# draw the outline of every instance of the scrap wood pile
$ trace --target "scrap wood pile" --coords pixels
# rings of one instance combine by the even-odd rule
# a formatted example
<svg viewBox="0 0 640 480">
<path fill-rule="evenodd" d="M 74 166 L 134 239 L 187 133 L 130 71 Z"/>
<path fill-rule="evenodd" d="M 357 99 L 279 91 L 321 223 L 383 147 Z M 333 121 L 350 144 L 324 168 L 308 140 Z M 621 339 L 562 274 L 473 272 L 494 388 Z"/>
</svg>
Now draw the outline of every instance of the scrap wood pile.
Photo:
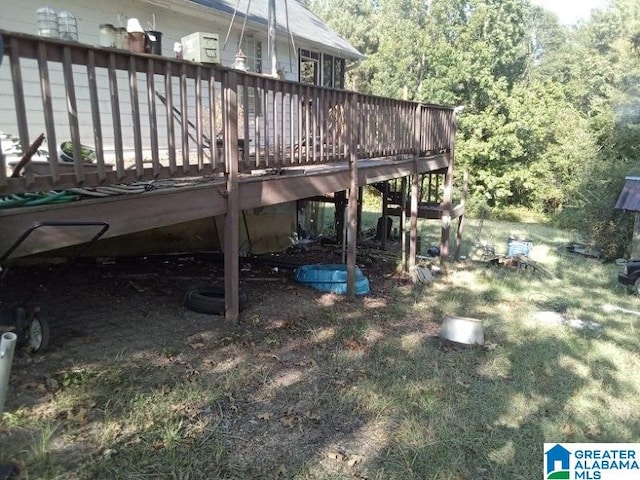
<svg viewBox="0 0 640 480">
<path fill-rule="evenodd" d="M 539 263 L 522 254 L 516 254 L 512 256 L 506 256 L 500 255 L 488 260 L 487 263 L 494 265 L 498 265 L 516 268 L 526 269 L 530 269 L 537 273 L 541 274 L 548 278 L 553 278 L 554 276 L 550 271 L 545 268 Z"/>
</svg>

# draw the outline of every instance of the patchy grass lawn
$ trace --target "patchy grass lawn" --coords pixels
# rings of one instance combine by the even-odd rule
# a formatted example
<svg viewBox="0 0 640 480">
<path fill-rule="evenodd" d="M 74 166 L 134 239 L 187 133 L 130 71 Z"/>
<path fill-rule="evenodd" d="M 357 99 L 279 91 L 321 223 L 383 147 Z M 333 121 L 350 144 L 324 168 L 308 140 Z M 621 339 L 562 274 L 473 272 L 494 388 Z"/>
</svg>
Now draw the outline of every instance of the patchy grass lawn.
<svg viewBox="0 0 640 480">
<path fill-rule="evenodd" d="M 170 274 L 138 296 L 133 308 L 125 296 L 116 294 L 119 276 L 106 279 L 115 289 L 85 278 L 70 286 L 81 299 L 92 292 L 91 308 L 79 306 L 57 324 L 91 321 L 78 335 L 70 335 L 45 356 L 16 356 L 7 406 L 0 425 L 0 463 L 12 461 L 22 466 L 24 478 L 343 479 L 538 479 L 542 470 L 542 442 L 637 442 L 640 437 L 640 345 L 640 299 L 616 287 L 617 266 L 559 254 L 558 247 L 571 239 L 566 233 L 535 225 L 488 222 L 469 222 L 464 253 L 470 255 L 475 238 L 489 240 L 505 253 L 508 234 L 527 236 L 534 244 L 532 255 L 555 275 L 549 279 L 529 270 L 487 266 L 470 261 L 455 263 L 432 286 L 412 285 L 392 274 L 394 268 L 369 269 L 373 293 L 352 303 L 336 295 L 319 293 L 294 284 L 286 273 L 271 281 L 244 282 L 250 301 L 239 325 L 184 310 L 178 305 L 182 291 Z M 485 347 L 458 347 L 439 341 L 436 333 L 445 314 L 482 318 L 487 341 Z M 531 317 L 535 310 L 560 310 L 570 318 L 598 322 L 604 329 L 595 331 L 540 324 Z M 423 247 L 436 241 L 437 222 L 421 222 Z"/>
</svg>

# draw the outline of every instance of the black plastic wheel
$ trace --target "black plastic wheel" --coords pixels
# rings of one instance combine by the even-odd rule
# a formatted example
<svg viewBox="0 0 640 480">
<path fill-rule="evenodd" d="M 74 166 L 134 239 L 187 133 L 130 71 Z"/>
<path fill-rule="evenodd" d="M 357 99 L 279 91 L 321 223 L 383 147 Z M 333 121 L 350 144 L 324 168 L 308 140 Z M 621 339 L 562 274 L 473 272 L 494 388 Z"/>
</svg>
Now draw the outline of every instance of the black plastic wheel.
<svg viewBox="0 0 640 480">
<path fill-rule="evenodd" d="M 224 315 L 225 311 L 225 294 L 224 287 L 220 286 L 209 286 L 191 289 L 185 296 L 184 301 L 184 306 L 193 311 L 200 313 L 215 315 Z M 241 312 L 246 305 L 246 295 L 241 293 L 239 297 L 239 308 Z"/>
<path fill-rule="evenodd" d="M 48 323 L 45 319 L 37 315 L 32 318 L 32 319 L 28 329 L 26 330 L 27 344 L 32 351 L 37 352 L 43 352 L 48 346 L 50 338 L 50 331 Z"/>
</svg>

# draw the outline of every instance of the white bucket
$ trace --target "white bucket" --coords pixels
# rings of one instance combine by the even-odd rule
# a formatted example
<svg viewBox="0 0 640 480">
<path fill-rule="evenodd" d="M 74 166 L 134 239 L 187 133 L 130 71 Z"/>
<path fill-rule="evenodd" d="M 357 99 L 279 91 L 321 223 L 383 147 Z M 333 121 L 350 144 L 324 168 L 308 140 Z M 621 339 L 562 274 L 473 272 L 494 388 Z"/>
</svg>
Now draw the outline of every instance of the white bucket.
<svg viewBox="0 0 640 480">
<path fill-rule="evenodd" d="M 439 336 L 444 339 L 459 343 L 471 345 L 475 344 L 484 345 L 484 328 L 481 320 L 472 318 L 453 316 L 444 317 Z"/>
</svg>

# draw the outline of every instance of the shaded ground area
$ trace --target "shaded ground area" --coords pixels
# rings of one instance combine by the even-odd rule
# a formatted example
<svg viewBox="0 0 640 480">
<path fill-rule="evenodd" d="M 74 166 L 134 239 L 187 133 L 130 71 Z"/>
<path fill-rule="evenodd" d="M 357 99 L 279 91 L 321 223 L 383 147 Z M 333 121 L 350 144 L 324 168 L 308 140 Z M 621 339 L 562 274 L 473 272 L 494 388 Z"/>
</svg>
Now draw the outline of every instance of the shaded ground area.
<svg viewBox="0 0 640 480">
<path fill-rule="evenodd" d="M 43 415 L 64 423 L 82 414 L 82 423 L 104 429 L 104 405 L 122 389 L 125 401 L 141 394 L 178 391 L 186 384 L 198 384 L 200 400 L 194 406 L 177 397 L 173 407 L 181 420 L 215 425 L 221 448 L 234 451 L 229 472 L 218 471 L 219 465 L 207 467 L 197 479 L 228 475 L 232 478 L 266 478 L 267 472 L 286 477 L 285 472 L 311 458 L 328 459 L 349 469 L 363 462 L 363 456 L 348 457 L 349 440 L 366 422 L 351 409 L 336 408 L 337 392 L 346 388 L 351 380 L 363 377 L 364 371 L 351 366 L 336 370 L 334 347 L 327 347 L 338 335 L 348 357 L 366 358 L 376 337 L 365 339 L 363 318 L 388 305 L 390 289 L 408 280 L 393 278 L 396 264 L 393 255 L 377 252 L 359 253 L 374 294 L 348 302 L 339 295 L 321 293 L 293 282 L 293 265 L 319 262 L 340 263 L 340 250 L 336 247 L 328 247 L 260 257 L 241 264 L 241 290 L 249 299 L 238 324 L 231 324 L 220 317 L 195 313 L 181 306 L 185 292 L 197 286 L 223 283 L 223 271 L 219 256 L 159 256 L 79 262 L 67 270 L 58 265 L 43 267 L 14 267 L 7 275 L 1 300 L 4 307 L 31 297 L 28 303 L 40 306 L 52 329 L 49 351 L 41 355 L 18 351 L 14 362 L 6 411 L 53 402 L 71 388 L 84 390 L 78 405 Z M 112 374 L 114 365 L 126 364 L 130 390 L 119 385 L 113 392 L 98 378 Z M 68 445 L 60 451 L 61 468 L 69 468 L 83 454 L 103 455 L 101 451 L 84 451 L 86 445 Z M 131 436 L 116 437 L 106 452 L 131 448 Z M 110 459 L 115 471 L 107 465 L 88 476 L 119 472 L 120 454 Z M 127 409 L 117 412 L 121 422 L 133 413 Z M 330 451 L 324 456 L 317 452 L 318 448 Z M 154 448 L 163 450 L 167 447 L 156 444 Z M 74 441 L 82 440 L 82 432 Z"/>
</svg>

